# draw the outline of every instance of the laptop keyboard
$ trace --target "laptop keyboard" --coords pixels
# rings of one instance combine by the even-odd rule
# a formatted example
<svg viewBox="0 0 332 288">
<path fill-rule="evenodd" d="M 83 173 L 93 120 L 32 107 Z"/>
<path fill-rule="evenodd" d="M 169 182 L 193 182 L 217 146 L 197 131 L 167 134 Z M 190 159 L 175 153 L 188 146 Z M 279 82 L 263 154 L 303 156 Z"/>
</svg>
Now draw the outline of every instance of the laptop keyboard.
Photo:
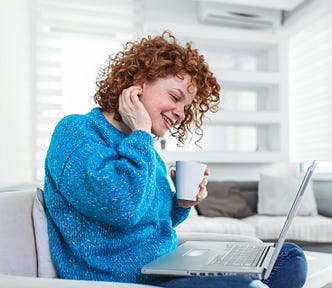
<svg viewBox="0 0 332 288">
<path fill-rule="evenodd" d="M 261 247 L 246 245 L 238 245 L 231 245 L 227 246 L 228 250 L 225 255 L 218 255 L 208 264 L 212 265 L 217 264 L 231 266 L 249 266 L 247 267 L 257 266 L 260 259 L 263 251 L 266 247 Z"/>
</svg>

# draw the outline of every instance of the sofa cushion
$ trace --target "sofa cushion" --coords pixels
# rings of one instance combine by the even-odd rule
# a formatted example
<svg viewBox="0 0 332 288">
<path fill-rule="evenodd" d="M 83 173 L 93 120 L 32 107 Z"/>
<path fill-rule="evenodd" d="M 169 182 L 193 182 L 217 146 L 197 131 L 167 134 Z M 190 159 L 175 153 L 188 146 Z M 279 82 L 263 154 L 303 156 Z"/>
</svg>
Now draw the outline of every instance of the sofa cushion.
<svg viewBox="0 0 332 288">
<path fill-rule="evenodd" d="M 252 210 L 248 206 L 246 201 L 241 194 L 239 189 L 234 183 L 230 182 L 221 182 L 217 184 L 212 183 L 208 182 L 207 189 L 209 193 L 207 198 L 198 205 L 197 206 L 198 213 L 203 216 L 210 217 L 231 217 L 241 219 L 250 216 L 254 214 Z"/>
<path fill-rule="evenodd" d="M 36 196 L 34 201 L 33 210 L 33 220 L 35 232 L 36 244 L 38 264 L 38 277 L 47 278 L 57 278 L 57 274 L 51 258 L 49 243 L 47 223 L 46 212 L 45 214 L 44 206 L 43 191 L 37 187 L 36 192 Z"/>
<path fill-rule="evenodd" d="M 215 218 L 200 216 L 198 217 L 189 217 L 183 222 L 174 229 L 178 232 L 195 232 L 214 233 L 235 234 L 251 236 L 256 237 L 255 227 L 238 219 L 226 217 L 213 217 Z"/>
<path fill-rule="evenodd" d="M 325 181 L 313 181 L 313 189 L 315 193 L 315 196 L 318 208 L 318 213 L 324 216 L 331 217 L 332 217 L 332 204 L 331 206 L 332 200 L 332 180 L 328 181 L 324 180 Z"/>
<path fill-rule="evenodd" d="M 210 233 L 198 232 L 185 232 L 177 231 L 178 241 L 178 245 L 180 245 L 185 242 L 188 241 L 205 241 L 236 242 L 247 242 L 262 243 L 262 240 L 259 239 L 255 237 L 244 235 L 232 234 L 214 233 L 208 232 Z"/>
<path fill-rule="evenodd" d="M 271 215 L 282 216 L 287 215 L 295 198 L 297 192 L 299 188 L 302 181 L 302 177 L 289 176 L 283 177 L 277 177 L 264 174 L 261 174 L 258 189 L 258 213 L 264 215 Z M 297 215 L 308 216 L 313 216 L 317 215 L 317 206 L 312 187 L 311 182 L 310 182 L 303 196 Z"/>
<path fill-rule="evenodd" d="M 257 194 L 258 188 L 258 181 L 234 181 L 233 183 L 235 184 L 238 189 L 239 187 L 242 196 L 246 201 L 250 209 L 255 213 L 257 213 L 257 209 L 258 193 Z"/>
<path fill-rule="evenodd" d="M 330 218 L 319 215 L 315 216 L 296 216 L 293 222 L 290 227 L 287 237 L 287 239 L 294 240 L 312 242 L 332 242 L 332 219 Z M 256 215 L 249 217 L 242 220 L 244 222 L 255 227 L 256 233 L 256 237 L 265 240 L 277 239 L 285 222 L 286 216 L 275 216 Z"/>
</svg>

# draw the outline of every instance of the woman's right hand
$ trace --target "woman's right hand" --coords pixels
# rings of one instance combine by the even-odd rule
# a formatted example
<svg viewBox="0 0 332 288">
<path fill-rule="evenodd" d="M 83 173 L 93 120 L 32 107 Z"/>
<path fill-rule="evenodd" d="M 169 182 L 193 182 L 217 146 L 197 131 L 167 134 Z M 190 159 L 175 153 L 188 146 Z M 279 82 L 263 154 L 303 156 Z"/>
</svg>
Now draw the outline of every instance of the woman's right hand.
<svg viewBox="0 0 332 288">
<path fill-rule="evenodd" d="M 121 116 L 123 121 L 132 131 L 137 130 L 143 130 L 149 133 L 151 132 L 152 123 L 149 115 L 143 104 L 139 101 L 139 96 L 142 92 L 142 88 L 139 86 L 132 86 L 128 88 L 123 90 L 119 98 L 119 112 Z"/>
<path fill-rule="evenodd" d="M 178 203 L 179 207 L 185 208 L 189 208 L 193 206 L 195 206 L 199 204 L 207 197 L 208 193 L 206 189 L 207 181 L 207 175 L 208 177 L 210 173 L 208 169 L 207 168 L 204 172 L 204 176 L 202 180 L 199 185 L 199 191 L 196 197 L 196 201 L 194 201 L 178 199 Z M 172 180 L 174 185 L 175 185 L 176 181 L 176 171 L 174 166 L 171 166 L 169 170 L 170 176 Z"/>
</svg>

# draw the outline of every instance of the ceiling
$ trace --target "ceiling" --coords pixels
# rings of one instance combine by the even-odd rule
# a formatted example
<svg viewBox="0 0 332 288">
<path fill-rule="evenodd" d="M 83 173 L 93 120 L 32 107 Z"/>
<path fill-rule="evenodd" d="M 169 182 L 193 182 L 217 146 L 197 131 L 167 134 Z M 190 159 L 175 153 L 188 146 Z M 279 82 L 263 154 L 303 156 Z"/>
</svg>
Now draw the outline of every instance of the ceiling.
<svg viewBox="0 0 332 288">
<path fill-rule="evenodd" d="M 256 7 L 273 9 L 280 10 L 290 11 L 294 9 L 299 5 L 308 0 L 198 0 L 201 2 L 210 2 L 223 3 L 235 5 L 242 5 L 252 7 Z"/>
</svg>

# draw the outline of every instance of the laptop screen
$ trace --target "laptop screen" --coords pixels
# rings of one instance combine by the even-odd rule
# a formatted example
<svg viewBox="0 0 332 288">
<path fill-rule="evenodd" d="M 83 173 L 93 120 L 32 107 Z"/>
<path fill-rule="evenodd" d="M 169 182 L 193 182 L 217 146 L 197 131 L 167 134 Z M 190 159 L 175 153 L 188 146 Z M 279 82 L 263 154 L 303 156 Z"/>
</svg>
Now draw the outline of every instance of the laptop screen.
<svg viewBox="0 0 332 288">
<path fill-rule="evenodd" d="M 314 160 L 310 166 L 308 168 L 306 172 L 299 188 L 297 194 L 290 210 L 288 214 L 287 218 L 279 236 L 278 240 L 275 245 L 275 249 L 270 262 L 264 275 L 264 277 L 266 280 L 269 276 L 276 260 L 284 243 L 287 234 L 293 219 L 296 215 L 304 193 L 311 179 L 311 177 L 317 164 L 315 160 Z"/>
</svg>

